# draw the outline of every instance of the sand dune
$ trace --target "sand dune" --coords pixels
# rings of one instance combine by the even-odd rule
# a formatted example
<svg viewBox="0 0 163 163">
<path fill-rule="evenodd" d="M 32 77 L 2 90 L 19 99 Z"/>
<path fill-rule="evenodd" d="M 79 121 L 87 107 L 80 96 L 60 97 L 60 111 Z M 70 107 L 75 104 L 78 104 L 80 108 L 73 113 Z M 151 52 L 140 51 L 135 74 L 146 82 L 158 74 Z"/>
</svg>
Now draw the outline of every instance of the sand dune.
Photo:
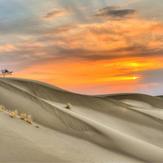
<svg viewBox="0 0 163 163">
<path fill-rule="evenodd" d="M 0 147 L 0 162 L 35 162 L 33 163 L 42 162 L 49 163 L 50 162 L 58 163 L 62 162 L 77 163 L 103 163 L 116 162 L 120 163 L 143 162 L 163 162 L 163 100 L 160 98 L 147 95 L 137 94 L 126 94 L 102 96 L 96 97 L 76 94 L 44 83 L 30 80 L 7 78 L 4 79 L 0 78 L 0 104 L 11 110 L 17 110 L 20 112 L 25 112 L 32 115 L 35 124 L 39 125 L 41 128 L 35 128 L 34 125 L 29 125 L 18 119 L 12 119 L 4 113 L 0 113 L 0 140 L 2 140 L 2 144 Z M 72 104 L 71 109 L 66 109 L 67 102 Z"/>
<path fill-rule="evenodd" d="M 138 94 L 134 93 L 136 94 L 125 94 L 111 95 L 105 96 L 102 98 L 109 99 L 111 98 L 114 99 L 121 101 L 124 101 L 122 102 L 126 101 L 126 103 L 130 101 L 132 102 L 130 103 L 135 102 L 137 102 L 137 106 L 139 102 L 140 106 L 141 106 L 141 102 L 143 106 L 144 105 L 146 104 L 146 105 L 155 107 L 159 108 L 163 108 L 163 100 L 158 97 L 148 95 L 142 94 Z"/>
<path fill-rule="evenodd" d="M 163 95 L 159 95 L 161 96 L 156 96 L 162 99 L 163 97 Z"/>
</svg>

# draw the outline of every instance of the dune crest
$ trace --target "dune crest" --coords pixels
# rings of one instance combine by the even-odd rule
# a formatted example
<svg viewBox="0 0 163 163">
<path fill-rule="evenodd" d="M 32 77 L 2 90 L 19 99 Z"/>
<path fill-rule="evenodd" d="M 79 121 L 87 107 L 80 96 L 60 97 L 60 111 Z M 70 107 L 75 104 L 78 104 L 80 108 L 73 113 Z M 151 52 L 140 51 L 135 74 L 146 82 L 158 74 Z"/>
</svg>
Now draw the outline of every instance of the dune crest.
<svg viewBox="0 0 163 163">
<path fill-rule="evenodd" d="M 3 105 L 10 110 L 17 110 L 31 115 L 35 123 L 41 127 L 39 129 L 20 122 L 18 119 L 11 119 L 2 112 L 0 115 L 0 139 L 3 140 L 0 150 L 10 153 L 10 157 L 7 157 L 7 153 L 2 156 L 2 152 L 0 152 L 0 162 L 37 162 L 41 161 L 46 162 L 54 162 L 58 163 L 62 162 L 79 163 L 96 163 L 119 162 L 161 162 L 163 158 L 163 100 L 160 98 L 147 95 L 137 94 L 124 94 L 111 96 L 99 96 L 99 97 L 76 94 L 44 83 L 30 80 L 11 78 L 0 79 L 0 104 Z M 7 149 L 10 145 L 12 147 Z"/>
</svg>

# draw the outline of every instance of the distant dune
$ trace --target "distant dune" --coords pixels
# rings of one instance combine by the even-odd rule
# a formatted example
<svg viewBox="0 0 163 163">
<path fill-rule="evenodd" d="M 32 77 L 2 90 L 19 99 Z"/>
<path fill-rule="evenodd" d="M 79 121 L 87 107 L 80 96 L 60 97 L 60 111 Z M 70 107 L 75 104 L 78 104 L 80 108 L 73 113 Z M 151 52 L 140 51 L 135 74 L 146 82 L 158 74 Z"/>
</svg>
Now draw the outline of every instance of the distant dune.
<svg viewBox="0 0 163 163">
<path fill-rule="evenodd" d="M 161 95 L 159 96 L 156 97 L 163 98 L 163 95 Z"/>
<path fill-rule="evenodd" d="M 163 162 L 163 98 L 140 94 L 125 94 L 102 96 L 91 96 L 75 94 L 53 86 L 40 82 L 36 81 L 12 78 L 0 78 L 0 104 L 11 110 L 18 110 L 18 112 L 30 114 L 34 120 L 34 125 L 30 125 L 23 122 L 19 119 L 13 119 L 3 112 L 0 112 L 0 138 L 1 142 L 0 149 L 0 162 L 5 163 L 40 163 L 38 162 L 47 163 L 111 163 L 154 162 Z M 40 128 L 35 128 L 36 124 Z"/>
<path fill-rule="evenodd" d="M 161 108 L 163 108 L 163 100 L 159 98 L 160 96 L 157 97 L 143 94 L 138 94 L 134 93 L 136 94 L 132 93 L 134 94 L 121 94 L 109 95 L 104 97 L 105 99 L 110 98 L 122 101 L 124 100 L 133 101 L 141 102 L 145 104 L 145 103 L 150 105 L 154 107 Z"/>
</svg>

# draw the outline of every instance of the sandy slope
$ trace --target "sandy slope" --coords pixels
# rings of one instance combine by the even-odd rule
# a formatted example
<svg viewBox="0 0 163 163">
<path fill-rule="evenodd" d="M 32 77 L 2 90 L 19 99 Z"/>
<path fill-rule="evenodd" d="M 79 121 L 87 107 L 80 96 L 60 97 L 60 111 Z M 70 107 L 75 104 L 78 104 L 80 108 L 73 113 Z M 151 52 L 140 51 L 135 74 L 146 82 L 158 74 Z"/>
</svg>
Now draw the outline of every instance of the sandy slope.
<svg viewBox="0 0 163 163">
<path fill-rule="evenodd" d="M 94 163 L 125 162 L 163 162 L 163 156 L 163 101 L 161 98 L 138 94 L 128 94 L 122 95 L 97 97 L 74 94 L 41 82 L 18 79 L 9 79 L 0 79 L 0 103 L 12 111 L 16 109 L 20 112 L 26 112 L 32 115 L 34 121 L 41 127 L 39 128 L 27 124 L 18 119 L 12 119 L 4 113 L 0 113 L 0 140 L 2 140 L 2 145 L 0 145 L 0 162 L 44 162 L 46 163 L 51 162 L 58 163 L 62 162 L 79 163 Z M 71 110 L 64 109 L 67 103 L 71 103 L 72 107 Z"/>
<path fill-rule="evenodd" d="M 153 96 L 142 94 L 138 94 L 134 93 L 136 94 L 124 94 L 112 95 L 104 96 L 105 99 L 109 99 L 107 98 L 111 99 L 110 98 L 122 101 L 122 100 L 126 100 L 127 104 L 130 100 L 132 104 L 132 102 L 138 103 L 135 105 L 137 106 L 141 106 L 139 107 L 146 105 L 148 105 L 147 109 L 150 105 L 151 106 L 158 108 L 162 108 L 163 110 L 163 100 L 161 98 Z"/>
<path fill-rule="evenodd" d="M 163 95 L 159 96 L 156 96 L 162 99 L 163 97 Z"/>
</svg>

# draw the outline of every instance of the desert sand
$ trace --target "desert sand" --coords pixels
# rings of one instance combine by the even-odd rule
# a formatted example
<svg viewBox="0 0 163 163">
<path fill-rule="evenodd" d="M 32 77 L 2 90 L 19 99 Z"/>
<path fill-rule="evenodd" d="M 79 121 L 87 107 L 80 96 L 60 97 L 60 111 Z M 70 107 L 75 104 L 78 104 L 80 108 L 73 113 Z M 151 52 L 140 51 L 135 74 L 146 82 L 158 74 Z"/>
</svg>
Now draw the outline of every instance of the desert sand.
<svg viewBox="0 0 163 163">
<path fill-rule="evenodd" d="M 116 163 L 157 162 L 163 162 L 163 98 L 140 94 L 127 94 L 95 96 L 81 95 L 66 91 L 48 84 L 36 81 L 12 78 L 0 78 L 0 104 L 11 110 L 17 110 L 18 112 L 30 114 L 34 120 L 32 126 L 17 118 L 11 118 L 4 112 L 0 112 L 0 163 L 112 163 Z M 67 104 L 71 105 L 68 109 L 66 108 Z M 36 124 L 39 128 L 35 128 Z"/>
</svg>

